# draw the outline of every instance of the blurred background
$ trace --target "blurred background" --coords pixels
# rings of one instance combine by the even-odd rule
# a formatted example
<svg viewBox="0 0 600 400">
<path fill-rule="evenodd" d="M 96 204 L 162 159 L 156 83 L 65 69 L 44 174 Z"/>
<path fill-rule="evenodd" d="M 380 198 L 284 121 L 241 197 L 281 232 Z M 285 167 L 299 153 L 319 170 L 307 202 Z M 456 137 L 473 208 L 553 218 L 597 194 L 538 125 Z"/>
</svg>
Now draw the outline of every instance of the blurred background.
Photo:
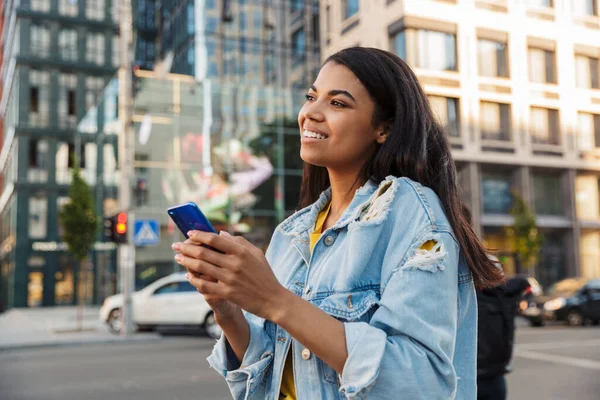
<svg viewBox="0 0 600 400">
<path fill-rule="evenodd" d="M 296 210 L 302 174 L 297 114 L 324 58 L 345 47 L 358 45 L 382 48 L 400 56 L 415 70 L 452 145 L 463 199 L 471 211 L 475 231 L 502 264 L 508 276 L 527 276 L 532 288 L 520 301 L 514 372 L 509 375 L 509 398 L 598 399 L 600 354 L 600 270 L 600 0 L 4 0 L 0 4 L 0 272 L 0 326 L 0 386 L 5 386 L 10 399 L 83 398 L 229 399 L 226 386 L 204 361 L 213 344 L 209 337 L 219 334 L 206 307 L 174 313 L 196 293 L 182 277 L 169 246 L 183 237 L 165 213 L 169 206 L 189 201 L 196 202 L 217 228 L 243 235 L 265 250 L 275 226 Z M 91 197 L 98 228 L 85 261 L 74 257 L 66 240 L 61 210 L 71 201 L 75 170 L 79 170 Z M 123 298 L 119 293 L 129 284 L 134 293 L 134 321 L 138 330 L 201 328 L 199 335 L 162 336 L 149 333 L 121 337 Z M 130 262 L 132 270 L 123 274 L 124 262 Z M 79 343 L 87 346 L 46 347 Z M 125 246 L 132 258 L 124 261 Z"/>
</svg>

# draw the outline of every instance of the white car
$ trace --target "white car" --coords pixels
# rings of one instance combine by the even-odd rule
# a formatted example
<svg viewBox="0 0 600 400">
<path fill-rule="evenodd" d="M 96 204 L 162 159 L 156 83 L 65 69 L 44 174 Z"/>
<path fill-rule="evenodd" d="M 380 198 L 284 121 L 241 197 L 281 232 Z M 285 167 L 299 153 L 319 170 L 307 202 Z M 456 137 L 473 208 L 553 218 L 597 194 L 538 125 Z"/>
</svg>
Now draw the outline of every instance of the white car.
<svg viewBox="0 0 600 400">
<path fill-rule="evenodd" d="M 133 312 L 133 320 L 139 330 L 153 329 L 159 326 L 179 326 L 202 327 L 211 338 L 219 338 L 221 330 L 215 319 L 212 311 L 202 295 L 185 279 L 185 273 L 175 273 L 157 280 L 143 289 L 132 294 Z M 110 332 L 119 333 L 121 329 L 121 312 L 124 300 L 122 294 L 117 294 L 106 298 L 100 310 L 100 319 L 108 325 Z"/>
</svg>

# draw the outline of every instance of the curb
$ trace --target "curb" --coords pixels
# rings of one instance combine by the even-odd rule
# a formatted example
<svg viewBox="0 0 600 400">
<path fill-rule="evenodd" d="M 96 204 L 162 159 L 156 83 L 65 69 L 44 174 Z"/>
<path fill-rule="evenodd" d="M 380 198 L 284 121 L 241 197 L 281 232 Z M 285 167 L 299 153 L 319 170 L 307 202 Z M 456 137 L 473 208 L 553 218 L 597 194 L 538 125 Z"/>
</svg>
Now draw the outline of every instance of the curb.
<svg viewBox="0 0 600 400">
<path fill-rule="evenodd" d="M 16 343 L 13 345 L 0 345 L 0 352 L 19 350 L 25 350 L 49 348 L 64 347 L 74 347 L 86 345 L 103 344 L 111 343 L 112 344 L 130 343 L 134 342 L 137 343 L 142 342 L 157 341 L 162 339 L 162 337 L 158 335 L 146 335 L 142 336 L 135 336 L 128 338 L 123 338 L 119 336 L 95 339 L 62 341 L 53 341 L 33 343 L 23 343 L 25 344 Z"/>
</svg>

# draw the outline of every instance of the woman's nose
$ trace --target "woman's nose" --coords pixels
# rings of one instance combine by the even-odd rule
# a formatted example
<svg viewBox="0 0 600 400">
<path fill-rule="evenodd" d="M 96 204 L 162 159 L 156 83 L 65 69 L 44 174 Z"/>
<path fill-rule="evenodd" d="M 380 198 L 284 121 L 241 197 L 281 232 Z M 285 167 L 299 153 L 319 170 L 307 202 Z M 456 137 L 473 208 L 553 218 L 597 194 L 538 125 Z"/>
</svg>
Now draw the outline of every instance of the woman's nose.
<svg viewBox="0 0 600 400">
<path fill-rule="evenodd" d="M 305 104 L 304 108 L 303 109 L 303 114 L 306 119 L 308 119 L 318 121 L 322 121 L 324 118 L 324 114 L 321 109 L 321 105 L 319 105 L 317 101 L 316 101 L 309 103 Z"/>
</svg>

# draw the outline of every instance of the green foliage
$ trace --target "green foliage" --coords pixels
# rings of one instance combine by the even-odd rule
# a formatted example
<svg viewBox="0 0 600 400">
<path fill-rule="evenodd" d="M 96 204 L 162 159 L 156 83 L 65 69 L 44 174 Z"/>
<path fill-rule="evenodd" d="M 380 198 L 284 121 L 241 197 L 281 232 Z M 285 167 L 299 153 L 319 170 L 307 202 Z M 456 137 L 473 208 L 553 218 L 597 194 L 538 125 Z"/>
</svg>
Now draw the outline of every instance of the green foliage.
<svg viewBox="0 0 600 400">
<path fill-rule="evenodd" d="M 518 192 L 513 191 L 513 198 L 514 202 L 510 213 L 514 218 L 514 224 L 506 229 L 507 235 L 512 248 L 518 255 L 525 268 L 531 273 L 538 262 L 539 256 L 543 242 L 543 237 L 538 231 L 536 224 L 535 215 L 526 204 L 524 200 Z"/>
<path fill-rule="evenodd" d="M 92 193 L 89 187 L 80 174 L 79 167 L 74 167 L 72 173 L 72 185 L 69 192 L 70 201 L 63 208 L 60 214 L 60 219 L 64 232 L 63 239 L 67 244 L 69 252 L 73 255 L 76 260 L 80 262 L 85 259 L 95 243 L 98 225 Z M 74 165 L 79 165 L 76 161 Z"/>
</svg>

